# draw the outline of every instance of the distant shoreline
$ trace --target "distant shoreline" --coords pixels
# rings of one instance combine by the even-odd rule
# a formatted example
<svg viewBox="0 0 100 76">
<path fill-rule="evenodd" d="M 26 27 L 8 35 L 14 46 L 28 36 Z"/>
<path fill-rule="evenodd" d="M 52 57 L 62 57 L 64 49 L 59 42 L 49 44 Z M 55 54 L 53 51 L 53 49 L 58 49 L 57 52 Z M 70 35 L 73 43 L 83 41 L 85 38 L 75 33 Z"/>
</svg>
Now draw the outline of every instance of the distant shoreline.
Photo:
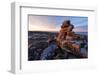
<svg viewBox="0 0 100 76">
<path fill-rule="evenodd" d="M 36 32 L 41 33 L 45 33 L 43 32 L 48 33 L 58 33 L 60 31 L 27 31 L 31 33 L 34 32 L 35 33 Z M 88 35 L 88 32 L 75 32 L 75 34 L 79 34 L 82 35 L 80 34 L 84 35 Z"/>
<path fill-rule="evenodd" d="M 88 35 L 88 32 L 75 32 L 76 34 L 83 35 Z"/>
<path fill-rule="evenodd" d="M 27 31 L 30 32 L 60 32 L 58 31 Z M 88 33 L 86 32 L 80 32 L 83 33 Z M 78 32 L 73 31 L 73 32 L 78 33 Z"/>
</svg>

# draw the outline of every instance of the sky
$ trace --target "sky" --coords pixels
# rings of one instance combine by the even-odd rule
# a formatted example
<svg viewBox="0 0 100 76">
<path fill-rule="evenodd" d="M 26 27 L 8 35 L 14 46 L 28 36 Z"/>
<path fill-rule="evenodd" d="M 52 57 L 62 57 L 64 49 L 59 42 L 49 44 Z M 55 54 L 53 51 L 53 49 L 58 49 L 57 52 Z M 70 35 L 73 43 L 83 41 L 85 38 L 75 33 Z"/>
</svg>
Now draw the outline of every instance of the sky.
<svg viewBox="0 0 100 76">
<path fill-rule="evenodd" d="M 63 21 L 68 20 L 72 21 L 71 22 L 71 24 L 73 24 L 75 28 L 74 27 L 73 31 L 78 32 L 87 32 L 88 30 L 88 17 L 73 16 L 48 16 L 40 15 L 42 16 L 38 15 L 30 15 L 28 16 L 29 18 L 29 23 L 28 21 L 29 25 L 29 31 L 59 31 L 61 26 L 63 22 Z"/>
</svg>

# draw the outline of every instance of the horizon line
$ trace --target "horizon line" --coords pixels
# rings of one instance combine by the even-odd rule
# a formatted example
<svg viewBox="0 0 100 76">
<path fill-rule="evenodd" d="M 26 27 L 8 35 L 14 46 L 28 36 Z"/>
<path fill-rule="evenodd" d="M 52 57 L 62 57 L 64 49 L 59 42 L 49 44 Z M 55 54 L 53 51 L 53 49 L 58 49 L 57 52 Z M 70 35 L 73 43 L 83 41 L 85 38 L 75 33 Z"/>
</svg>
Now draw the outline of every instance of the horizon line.
<svg viewBox="0 0 100 76">
<path fill-rule="evenodd" d="M 43 30 L 45 31 L 41 30 L 27 30 L 33 32 L 39 31 L 37 32 L 60 32 L 58 31 L 47 31 Z M 72 31 L 75 32 L 85 32 L 83 31 Z M 87 32 L 89 31 L 84 31 Z"/>
</svg>

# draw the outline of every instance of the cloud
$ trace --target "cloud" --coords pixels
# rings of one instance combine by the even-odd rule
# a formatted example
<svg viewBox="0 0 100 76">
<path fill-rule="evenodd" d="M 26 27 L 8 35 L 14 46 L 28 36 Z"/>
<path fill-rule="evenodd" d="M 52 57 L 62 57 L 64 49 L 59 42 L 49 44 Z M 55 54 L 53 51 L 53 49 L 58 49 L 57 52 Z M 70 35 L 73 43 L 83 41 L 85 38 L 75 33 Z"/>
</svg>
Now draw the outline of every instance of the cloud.
<svg viewBox="0 0 100 76">
<path fill-rule="evenodd" d="M 50 19 L 49 20 L 47 16 L 29 16 L 29 30 L 34 31 L 48 31 L 49 30 L 50 31 L 55 30 L 56 27 L 55 22 L 51 22 L 54 21 Z"/>
<path fill-rule="evenodd" d="M 86 26 L 78 26 L 74 28 L 73 31 L 78 32 L 88 32 L 88 27 Z"/>
</svg>

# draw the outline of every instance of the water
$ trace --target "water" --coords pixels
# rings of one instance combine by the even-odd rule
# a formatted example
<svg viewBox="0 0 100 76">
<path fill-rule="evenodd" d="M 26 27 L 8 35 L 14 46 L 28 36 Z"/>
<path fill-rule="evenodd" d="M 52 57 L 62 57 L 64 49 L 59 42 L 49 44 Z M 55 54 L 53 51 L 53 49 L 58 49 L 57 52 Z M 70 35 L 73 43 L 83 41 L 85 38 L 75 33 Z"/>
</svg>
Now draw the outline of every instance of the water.
<svg viewBox="0 0 100 76">
<path fill-rule="evenodd" d="M 75 32 L 76 34 L 83 35 L 88 35 L 88 33 L 86 32 Z"/>
</svg>

